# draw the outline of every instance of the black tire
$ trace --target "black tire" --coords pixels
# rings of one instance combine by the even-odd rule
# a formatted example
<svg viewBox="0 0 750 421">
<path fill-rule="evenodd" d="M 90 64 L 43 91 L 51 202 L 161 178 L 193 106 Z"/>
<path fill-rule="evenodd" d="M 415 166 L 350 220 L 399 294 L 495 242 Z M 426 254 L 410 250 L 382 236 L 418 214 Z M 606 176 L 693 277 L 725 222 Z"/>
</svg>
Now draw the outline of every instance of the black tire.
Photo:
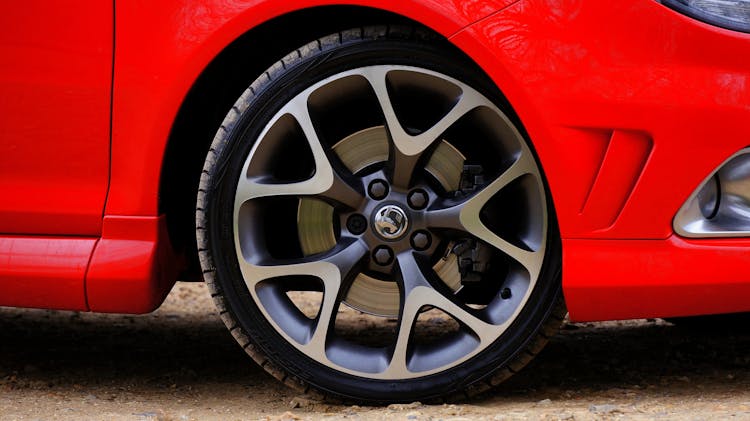
<svg viewBox="0 0 750 421">
<path fill-rule="evenodd" d="M 500 212 L 508 218 L 521 218 L 519 224 L 536 233 L 541 232 L 541 237 L 537 242 L 542 246 L 521 244 L 520 248 L 529 248 L 535 257 L 539 252 L 538 276 L 530 275 L 537 272 L 537 267 L 516 262 L 496 250 L 492 250 L 487 267 L 504 267 L 505 272 L 493 272 L 489 269 L 485 272 L 471 272 L 468 276 L 478 276 L 481 284 L 490 288 L 492 295 L 486 308 L 494 305 L 501 306 L 499 295 L 511 295 L 510 289 L 502 286 L 511 281 L 501 279 L 485 280 L 491 276 L 496 277 L 503 273 L 508 278 L 525 270 L 529 273 L 528 290 L 519 295 L 517 307 L 508 307 L 516 313 L 506 315 L 509 321 L 497 338 L 479 348 L 466 360 L 456 359 L 457 363 L 446 363 L 444 370 L 440 365 L 426 375 L 416 375 L 403 378 L 380 378 L 376 375 L 360 374 L 359 362 L 354 362 L 351 370 L 338 369 L 338 364 L 320 360 L 310 355 L 329 355 L 327 345 L 323 345 L 323 354 L 316 354 L 301 350 L 300 345 L 294 342 L 294 333 L 282 334 L 285 328 L 280 324 L 308 323 L 291 320 L 274 321 L 273 309 L 266 305 L 274 300 L 284 299 L 282 295 L 276 296 L 268 302 L 251 294 L 240 264 L 241 255 L 257 253 L 267 260 L 281 253 L 283 258 L 298 259 L 299 245 L 287 246 L 294 251 L 279 250 L 279 245 L 265 245 L 266 238 L 281 237 L 287 234 L 269 236 L 264 232 L 269 230 L 269 226 L 278 226 L 279 231 L 283 231 L 285 223 L 262 225 L 268 221 L 282 221 L 283 203 L 270 203 L 266 205 L 263 198 L 248 200 L 247 204 L 256 200 L 249 214 L 263 222 L 248 222 L 245 228 L 235 224 L 235 212 L 242 212 L 235 209 L 235 201 L 238 194 L 238 180 L 246 175 L 243 171 L 243 165 L 250 162 L 251 151 L 266 127 L 280 109 L 309 87 L 321 81 L 350 69 L 357 69 L 366 66 L 411 66 L 458 80 L 482 93 L 501 109 L 504 114 L 514 115 L 496 89 L 476 67 L 465 58 L 453 52 L 444 40 L 412 28 L 398 27 L 368 27 L 337 33 L 314 41 L 289 54 L 261 75 L 238 100 L 225 119 L 214 140 L 206 159 L 201 179 L 197 203 L 197 240 L 204 276 L 223 320 L 234 337 L 250 356 L 268 372 L 287 385 L 306 393 L 352 401 L 372 403 L 423 401 L 464 398 L 487 390 L 503 381 L 527 364 L 543 347 L 550 336 L 556 333 L 566 313 L 561 294 L 561 253 L 559 236 L 551 200 L 541 170 L 535 167 L 533 174 L 526 174 L 518 177 L 533 177 L 523 185 L 529 185 L 529 192 L 520 188 L 514 193 L 528 199 L 528 207 L 534 215 L 529 216 Z M 264 153 L 270 157 L 261 159 L 263 176 L 277 176 L 276 166 L 283 168 L 284 176 L 297 181 L 304 179 L 285 161 L 294 162 L 294 168 L 303 168 L 307 165 L 302 158 L 286 156 L 281 160 L 275 156 L 285 151 L 280 145 L 276 150 Z M 448 244 L 452 247 L 455 243 L 453 237 L 459 234 L 449 230 L 443 231 L 424 228 L 434 241 L 420 248 L 430 247 L 431 252 Z M 342 219 L 341 226 L 334 224 L 339 242 L 351 238 L 364 244 L 364 240 L 356 240 L 358 228 L 346 227 L 346 220 Z M 405 286 L 403 274 L 411 274 L 405 268 L 405 263 L 392 263 L 392 270 L 402 274 L 387 279 L 395 280 L 402 295 L 409 287 Z M 434 280 L 429 284 L 450 300 L 459 301 L 460 291 L 470 287 L 447 289 L 442 284 L 434 286 Z M 473 334 L 478 337 L 477 341 L 481 342 L 485 336 L 466 327 L 464 322 L 469 319 L 461 313 L 467 320 L 456 318 L 459 331 L 468 338 Z M 540 204 L 544 207 L 544 231 L 527 221 L 539 220 L 539 211 L 530 207 Z M 519 136 L 520 144 L 512 147 L 523 148 L 533 159 L 529 162 L 538 162 L 529 143 Z M 374 264 L 368 250 L 358 263 L 364 270 L 370 271 L 369 266 Z M 408 175 L 404 182 L 407 190 L 411 186 L 412 178 L 420 168 L 406 165 Z M 257 286 L 280 282 L 280 278 L 269 278 L 258 282 Z M 450 351 L 461 349 L 452 338 L 446 339 Z M 415 266 L 416 273 L 426 280 L 422 274 L 426 257 L 421 259 L 421 266 Z M 401 243 L 408 245 L 405 238 L 387 244 L 397 250 Z M 416 229 L 421 214 L 415 211 L 410 216 Z M 236 243 L 245 248 L 244 237 L 252 238 L 248 242 L 248 250 L 237 251 Z M 475 252 L 488 245 L 481 245 L 481 238 L 472 244 Z M 513 126 L 523 133 L 520 123 L 511 116 Z M 462 309 L 475 301 L 463 301 L 455 308 Z M 282 294 L 277 291 L 286 287 L 274 285 L 271 294 Z M 481 203 L 483 219 L 489 201 Z M 467 314 L 473 315 L 485 310 L 473 310 L 469 308 Z M 430 191 L 430 200 L 440 192 L 440 188 L 435 188 L 436 193 Z M 369 231 L 361 237 L 370 236 L 367 241 L 375 241 Z M 541 199 L 534 198 L 534 189 L 538 189 Z M 362 193 L 362 186 L 355 183 L 354 189 Z M 481 179 L 477 179 L 477 191 L 481 191 Z M 407 251 L 404 255 L 416 256 L 417 252 Z M 347 345 L 337 349 L 360 349 Z M 413 345 L 403 351 L 414 353 Z M 337 293 L 342 295 L 346 293 L 343 286 Z M 401 295 L 401 315 L 405 298 Z M 393 181 L 392 191 L 400 189 Z M 284 282 L 292 282 L 295 278 L 284 278 Z M 409 330 L 406 337 L 411 339 L 413 331 Z M 462 272 L 461 279 L 462 284 L 467 279 Z M 497 228 L 504 233 L 511 228 Z M 499 169 L 497 174 L 501 174 L 508 169 Z M 335 171 L 340 171 L 341 166 L 338 162 Z M 330 87 L 331 94 L 335 95 L 336 90 Z M 465 197 L 476 197 L 467 192 Z M 460 329 L 469 329 L 468 335 Z M 341 268 L 339 273 L 349 274 Z M 313 174 L 321 171 L 315 167 Z M 420 307 L 420 312 L 430 307 Z M 334 154 L 326 148 L 326 154 Z M 326 336 L 326 344 L 332 339 Z M 540 246 L 542 251 L 532 249 Z M 523 238 L 524 232 L 516 235 Z M 486 322 L 492 325 L 501 322 Z M 369 355 L 366 350 L 361 356 Z M 335 302 L 338 309 L 340 300 Z M 405 214 L 407 210 L 399 210 Z"/>
</svg>

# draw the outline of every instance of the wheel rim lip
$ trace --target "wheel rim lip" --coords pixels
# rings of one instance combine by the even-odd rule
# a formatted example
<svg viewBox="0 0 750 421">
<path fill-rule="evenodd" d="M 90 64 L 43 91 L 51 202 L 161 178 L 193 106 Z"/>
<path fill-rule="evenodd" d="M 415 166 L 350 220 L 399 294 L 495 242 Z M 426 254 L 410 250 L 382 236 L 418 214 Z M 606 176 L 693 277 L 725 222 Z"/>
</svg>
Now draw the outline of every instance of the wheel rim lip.
<svg viewBox="0 0 750 421">
<path fill-rule="evenodd" d="M 398 373 L 376 372 L 354 369 L 338 364 L 330 359 L 326 352 L 335 353 L 339 351 L 349 352 L 349 349 L 333 347 L 321 355 L 310 355 L 305 346 L 288 334 L 274 319 L 268 311 L 256 288 L 248 281 L 248 276 L 241 265 L 240 266 L 244 281 L 252 298 L 267 321 L 286 341 L 306 356 L 319 363 L 346 374 L 377 380 L 402 380 L 418 378 L 432 375 L 462 364 L 483 351 L 498 339 L 517 318 L 534 290 L 541 271 L 541 266 L 529 273 L 529 282 L 522 299 L 514 308 L 513 314 L 509 316 L 505 322 L 494 325 L 496 332 L 486 337 L 479 346 L 452 362 L 439 367 L 423 371 Z M 308 98 L 313 92 L 330 83 L 351 76 L 359 76 L 371 69 L 386 68 L 390 71 L 402 71 L 419 73 L 440 78 L 458 86 L 465 92 L 485 96 L 468 85 L 448 75 L 419 67 L 400 65 L 379 65 L 354 68 L 337 73 L 314 83 L 297 94 L 294 98 L 302 96 Z M 541 243 L 536 251 L 545 257 L 548 231 L 548 206 L 542 176 L 538 164 L 534 163 L 542 215 L 540 221 L 542 225 Z M 233 214 L 233 232 L 236 257 L 240 262 L 251 257 L 245 255 L 241 237 L 241 209 L 246 200 L 235 195 Z M 252 158 L 275 121 L 288 112 L 289 103 L 282 106 L 267 123 L 253 143 L 242 168 L 241 177 L 247 175 Z M 506 114 L 488 100 L 487 107 L 498 117 L 512 134 L 522 153 L 529 156 L 533 155 L 523 136 Z M 403 235 L 407 235 L 411 231 L 407 229 Z"/>
</svg>

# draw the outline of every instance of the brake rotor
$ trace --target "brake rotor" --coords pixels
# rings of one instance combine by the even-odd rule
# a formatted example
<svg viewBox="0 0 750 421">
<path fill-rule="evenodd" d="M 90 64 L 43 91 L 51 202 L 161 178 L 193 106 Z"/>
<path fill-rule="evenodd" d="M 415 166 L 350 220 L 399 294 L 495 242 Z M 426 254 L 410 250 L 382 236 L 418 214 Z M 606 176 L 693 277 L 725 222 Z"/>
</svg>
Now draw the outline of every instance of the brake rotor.
<svg viewBox="0 0 750 421">
<path fill-rule="evenodd" d="M 301 198 L 299 201 L 297 219 L 298 235 L 302 252 L 306 256 L 327 251 L 336 246 L 336 239 L 334 223 L 334 208 L 326 202 L 312 198 Z M 333 146 L 333 150 L 347 169 L 356 174 L 368 167 L 388 160 L 389 148 L 385 126 L 376 126 L 351 134 Z M 397 318 L 399 309 L 399 291 L 396 282 L 379 280 L 361 272 L 353 282 L 344 301 L 348 306 L 363 312 L 384 317 Z M 465 157 L 453 146 L 442 139 L 437 145 L 425 167 L 426 171 L 448 192 L 458 190 Z M 433 270 L 444 283 L 456 293 L 461 287 L 461 279 L 456 256 L 452 253 L 448 253 L 433 266 Z"/>
<path fill-rule="evenodd" d="M 333 223 L 334 209 L 331 205 L 321 200 L 308 198 L 303 198 L 299 200 L 297 217 L 298 235 L 302 251 L 305 256 L 324 252 L 331 249 L 336 243 Z"/>
</svg>

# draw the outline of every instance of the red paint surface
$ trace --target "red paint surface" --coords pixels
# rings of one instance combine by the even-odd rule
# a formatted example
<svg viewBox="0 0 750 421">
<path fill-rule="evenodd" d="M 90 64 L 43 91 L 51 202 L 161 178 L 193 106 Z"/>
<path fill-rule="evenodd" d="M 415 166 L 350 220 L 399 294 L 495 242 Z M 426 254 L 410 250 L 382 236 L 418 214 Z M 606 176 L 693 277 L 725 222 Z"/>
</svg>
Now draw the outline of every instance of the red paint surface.
<svg viewBox="0 0 750 421">
<path fill-rule="evenodd" d="M 408 0 L 378 3 L 380 7 L 418 21 L 448 37 L 484 69 L 508 99 L 532 140 L 548 179 L 563 238 L 563 289 L 574 320 L 670 316 L 750 310 L 749 239 L 688 241 L 673 236 L 671 218 L 698 184 L 722 161 L 750 143 L 747 126 L 750 119 L 750 35 L 727 31 L 688 19 L 651 0 L 633 0 L 624 2 L 520 0 L 470 1 Z M 165 146 L 175 116 L 187 92 L 208 63 L 237 37 L 263 22 L 300 8 L 335 3 L 328 0 L 207 0 L 117 1 L 110 190 L 104 210 L 108 166 L 109 88 L 112 65 L 112 3 L 86 4 L 85 8 L 38 0 L 0 8 L 0 190 L 0 233 L 69 234 L 88 238 L 0 237 L 0 300 L 7 305 L 86 309 L 85 296 L 92 311 L 147 312 L 158 306 L 174 281 L 179 262 L 173 256 L 158 209 L 159 181 Z M 85 264 L 91 258 L 84 286 Z"/>
<path fill-rule="evenodd" d="M 0 236 L 0 306 L 30 307 L 41 308 L 80 310 L 87 310 L 84 288 L 84 278 L 90 257 L 97 240 L 91 238 Z"/>
<path fill-rule="evenodd" d="M 750 311 L 750 286 L 747 269 L 750 265 L 750 239 L 689 241 L 673 236 L 665 240 L 563 240 L 563 257 L 565 297 L 571 319 L 575 321 L 583 321 L 656 317 L 666 317 Z"/>
<path fill-rule="evenodd" d="M 750 119 L 750 35 L 719 29 L 689 19 L 651 0 L 554 2 L 543 0 L 523 0 L 457 34 L 452 39 L 485 69 L 508 98 L 530 135 L 549 181 L 563 238 L 584 238 L 665 239 L 672 234 L 672 218 L 697 185 L 721 162 L 750 143 L 747 123 Z M 604 227 L 610 218 L 610 206 L 598 202 L 612 200 L 605 195 L 591 198 L 582 214 L 582 204 L 591 185 L 591 166 L 602 151 L 590 133 L 604 133 L 617 130 L 642 133 L 653 140 L 653 150 L 614 223 Z"/>
<path fill-rule="evenodd" d="M 161 303 L 175 282 L 179 260 L 172 253 L 166 231 L 166 224 L 163 217 L 113 217 L 109 216 L 104 218 L 102 239 L 98 242 L 93 254 L 86 279 L 86 293 L 90 309 L 99 312 L 122 313 L 147 313 L 157 308 Z"/>
<path fill-rule="evenodd" d="M 524 0 L 458 34 L 454 39 L 488 71 L 515 109 L 531 137 L 549 181 L 563 237 L 563 290 L 573 320 L 601 320 L 750 311 L 750 240 L 688 242 L 673 236 L 672 220 L 678 209 L 704 178 L 727 158 L 750 143 L 746 124 L 750 119 L 750 67 L 746 57 L 750 47 L 750 36 L 716 28 L 690 20 L 652 1 L 606 2 Z M 652 139 L 647 160 L 643 141 L 617 144 L 614 137 L 602 156 L 602 137 L 621 131 Z M 612 220 L 613 203 L 627 197 L 616 217 Z"/>
<path fill-rule="evenodd" d="M 110 91 L 112 71 L 113 24 L 113 1 L 82 2 L 78 8 L 73 3 L 53 0 L 30 0 L 21 2 L 3 2 L 0 6 L 0 193 L 0 233 L 59 235 L 65 234 L 99 236 L 107 186 L 109 153 Z"/>
</svg>

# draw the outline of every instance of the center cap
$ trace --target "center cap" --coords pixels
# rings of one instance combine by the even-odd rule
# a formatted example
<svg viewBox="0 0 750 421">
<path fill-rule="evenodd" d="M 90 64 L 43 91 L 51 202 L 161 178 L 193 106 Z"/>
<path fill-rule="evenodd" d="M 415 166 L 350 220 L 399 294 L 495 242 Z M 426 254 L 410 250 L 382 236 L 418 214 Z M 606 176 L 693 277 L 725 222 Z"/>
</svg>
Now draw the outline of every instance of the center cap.
<svg viewBox="0 0 750 421">
<path fill-rule="evenodd" d="M 408 227 L 408 219 L 405 212 L 399 207 L 395 205 L 386 205 L 376 211 L 374 218 L 374 227 L 377 234 L 386 239 L 395 239 L 404 234 Z"/>
</svg>

